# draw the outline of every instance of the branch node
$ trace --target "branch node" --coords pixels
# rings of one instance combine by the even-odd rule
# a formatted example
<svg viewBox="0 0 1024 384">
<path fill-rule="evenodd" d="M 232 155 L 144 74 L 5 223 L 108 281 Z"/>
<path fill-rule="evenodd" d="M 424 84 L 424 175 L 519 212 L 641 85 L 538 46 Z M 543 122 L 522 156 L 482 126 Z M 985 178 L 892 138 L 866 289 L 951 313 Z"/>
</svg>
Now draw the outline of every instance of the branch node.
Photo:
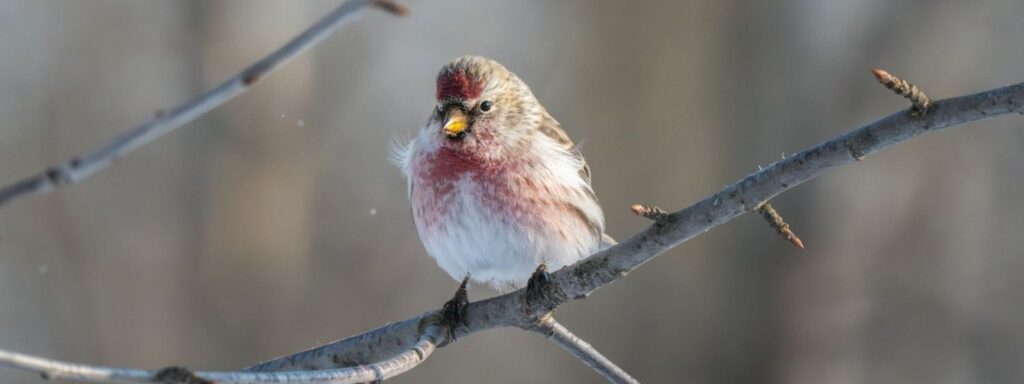
<svg viewBox="0 0 1024 384">
<path fill-rule="evenodd" d="M 634 214 L 654 221 L 657 225 L 664 225 L 667 221 L 670 214 L 658 207 L 650 205 L 640 204 L 633 204 L 630 208 Z"/>
<path fill-rule="evenodd" d="M 410 11 L 409 7 L 399 3 L 393 1 L 387 0 L 375 0 L 374 5 L 383 10 L 391 13 L 396 16 L 404 16 L 409 15 Z"/>
<path fill-rule="evenodd" d="M 862 151 L 854 147 L 853 142 L 849 142 L 845 145 L 847 150 L 851 157 L 857 161 L 860 161 L 864 159 L 865 155 Z"/>
<path fill-rule="evenodd" d="M 59 169 L 55 167 L 51 167 L 45 171 L 46 178 L 53 184 L 60 184 L 61 180 L 61 174 Z"/>
<path fill-rule="evenodd" d="M 770 203 L 766 201 L 757 207 L 755 211 L 759 212 L 762 216 L 778 234 L 795 246 L 801 249 L 805 248 L 801 240 L 790 228 L 789 224 L 785 223 L 780 214 L 772 207 Z"/>
<path fill-rule="evenodd" d="M 261 78 L 261 74 L 257 71 L 251 71 L 246 73 L 242 77 L 242 81 L 245 86 L 248 87 L 258 82 Z"/>
<path fill-rule="evenodd" d="M 927 110 L 931 105 L 931 102 L 925 94 L 914 85 L 904 80 L 899 78 L 884 70 L 875 68 L 872 72 L 878 81 L 889 89 L 893 91 L 897 94 L 911 101 L 912 105 L 912 109 L 915 116 L 920 116 L 925 114 Z"/>
<path fill-rule="evenodd" d="M 69 165 L 75 161 L 68 161 L 70 162 L 48 168 L 44 173 L 51 186 L 57 187 L 73 183 L 74 181 L 71 175 L 71 168 L 75 166 Z M 80 164 L 80 160 L 76 163 Z"/>
</svg>

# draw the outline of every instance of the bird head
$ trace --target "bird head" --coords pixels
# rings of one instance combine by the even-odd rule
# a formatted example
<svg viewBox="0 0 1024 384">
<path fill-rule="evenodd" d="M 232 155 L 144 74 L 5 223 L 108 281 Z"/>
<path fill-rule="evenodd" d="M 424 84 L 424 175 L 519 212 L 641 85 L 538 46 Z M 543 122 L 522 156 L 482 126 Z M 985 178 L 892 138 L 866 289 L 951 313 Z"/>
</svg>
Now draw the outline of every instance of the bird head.
<svg viewBox="0 0 1024 384">
<path fill-rule="evenodd" d="M 440 70 L 436 82 L 436 94 L 437 104 L 431 120 L 433 127 L 448 145 L 469 146 L 484 142 L 510 144 L 539 123 L 543 109 L 524 82 L 502 65 L 492 60 L 476 56 L 466 56 L 451 61 Z"/>
</svg>

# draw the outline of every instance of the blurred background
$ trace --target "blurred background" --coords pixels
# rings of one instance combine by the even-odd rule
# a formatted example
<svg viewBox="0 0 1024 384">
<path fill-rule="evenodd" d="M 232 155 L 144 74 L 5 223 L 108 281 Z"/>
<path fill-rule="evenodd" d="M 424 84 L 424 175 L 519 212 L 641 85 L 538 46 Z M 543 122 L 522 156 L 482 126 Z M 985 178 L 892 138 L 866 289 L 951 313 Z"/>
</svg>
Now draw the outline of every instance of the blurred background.
<svg viewBox="0 0 1024 384">
<path fill-rule="evenodd" d="M 373 10 L 234 101 L 130 156 L 110 170 L 72 188 L 16 201 L 0 210 L 0 347 L 70 361 L 133 367 L 184 365 L 197 369 L 229 370 L 375 328 L 441 306 L 457 285 L 425 253 L 414 231 L 402 176 L 385 158 L 390 137 L 410 137 L 433 108 L 434 74 L 448 59 L 470 53 L 491 56 L 519 74 L 575 139 L 583 141 L 613 237 L 625 238 L 649 224 L 626 208 L 638 201 L 678 210 L 779 158 L 909 106 L 875 82 L 868 69 L 880 66 L 919 85 L 937 99 L 1024 81 L 1024 2 L 1017 0 L 953 1 L 819 0 L 769 1 L 408 1 L 414 14 L 401 20 Z M 563 323 L 643 382 L 738 383 L 1004 383 L 1024 381 L 1024 290 L 1023 119 L 1013 115 L 922 137 L 821 177 L 776 198 L 775 205 L 809 247 L 801 252 L 778 237 L 760 218 L 749 214 L 664 254 L 621 281 L 558 311 Z M 190 1 L 6 0 L 0 2 L 0 179 L 3 185 L 106 143 L 114 135 L 217 84 L 290 39 L 340 2 L 323 0 L 194 0 Z M 588 368 L 537 335 L 509 329 L 473 335 L 443 350 L 395 383 L 599 382 Z M 0 383 L 36 383 L 38 376 L 0 368 Z M 470 295 L 478 300 L 496 294 L 477 286 Z"/>
</svg>

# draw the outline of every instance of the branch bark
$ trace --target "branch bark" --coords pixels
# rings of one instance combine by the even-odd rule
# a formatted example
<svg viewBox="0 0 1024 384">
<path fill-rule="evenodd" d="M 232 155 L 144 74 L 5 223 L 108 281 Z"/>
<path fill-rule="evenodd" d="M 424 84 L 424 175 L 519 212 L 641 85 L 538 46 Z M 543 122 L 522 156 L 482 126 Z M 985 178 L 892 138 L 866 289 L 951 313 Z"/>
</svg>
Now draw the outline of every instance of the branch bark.
<svg viewBox="0 0 1024 384">
<path fill-rule="evenodd" d="M 432 326 L 425 329 L 416 343 L 402 352 L 386 360 L 373 364 L 342 368 L 319 370 L 304 370 L 269 372 L 244 372 L 240 371 L 224 372 L 193 372 L 177 367 L 155 370 L 104 367 L 70 363 L 0 350 L 0 364 L 20 369 L 38 373 L 45 379 L 61 379 L 98 382 L 149 383 L 301 383 L 317 382 L 341 384 L 375 382 L 379 382 L 410 370 L 424 361 L 436 350 L 437 341 L 441 339 L 442 329 L 436 326 Z"/>
<path fill-rule="evenodd" d="M 526 300 L 525 290 L 519 290 L 468 305 L 466 311 L 467 326 L 452 330 L 457 338 L 498 327 L 517 327 L 528 330 L 539 319 L 562 304 L 587 297 L 596 290 L 621 278 L 650 259 L 721 224 L 752 211 L 762 203 L 783 192 L 838 167 L 859 161 L 873 153 L 915 137 L 947 128 L 1010 113 L 1024 114 L 1024 82 L 979 93 L 937 101 L 930 105 L 926 115 L 918 116 L 910 110 L 901 111 L 785 158 L 747 176 L 716 193 L 684 209 L 670 214 L 662 220 L 622 242 L 551 274 L 551 282 L 554 292 L 543 300 Z M 337 366 L 336 361 L 362 363 L 376 360 L 416 341 L 423 326 L 440 321 L 439 311 L 435 310 L 322 346 L 255 365 L 247 369 L 251 371 L 273 371 L 308 367 L 314 369 L 327 369 Z"/>
<path fill-rule="evenodd" d="M 161 113 L 150 120 L 120 135 L 104 146 L 80 157 L 76 157 L 0 189 L 0 207 L 17 197 L 50 192 L 59 187 L 75 184 L 108 168 L 118 159 L 139 148 L 189 123 L 246 91 L 269 74 L 323 39 L 350 20 L 365 6 L 373 5 L 397 15 L 403 15 L 408 11 L 402 6 L 386 0 L 351 0 L 344 3 L 299 35 L 277 50 L 253 64 L 213 89 L 165 113 Z"/>
<path fill-rule="evenodd" d="M 542 335 L 565 350 L 602 376 L 609 382 L 619 384 L 638 384 L 639 382 L 600 353 L 588 343 L 571 332 L 559 323 L 550 314 L 541 318 L 531 330 Z"/>
</svg>

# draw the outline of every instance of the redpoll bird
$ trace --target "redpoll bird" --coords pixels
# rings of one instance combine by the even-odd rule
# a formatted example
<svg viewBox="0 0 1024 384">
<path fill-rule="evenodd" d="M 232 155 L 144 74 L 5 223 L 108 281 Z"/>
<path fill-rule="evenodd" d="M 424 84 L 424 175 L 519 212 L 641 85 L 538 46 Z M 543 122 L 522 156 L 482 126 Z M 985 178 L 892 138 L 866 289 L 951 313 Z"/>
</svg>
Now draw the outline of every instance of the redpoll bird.
<svg viewBox="0 0 1024 384">
<path fill-rule="evenodd" d="M 467 278 L 503 290 L 522 287 L 540 265 L 556 270 L 583 258 L 614 242 L 604 232 L 604 216 L 591 186 L 589 168 L 570 139 L 521 79 L 497 62 L 481 57 L 468 56 L 456 59 L 442 68 L 436 79 L 436 105 L 427 124 L 410 144 L 393 152 L 394 160 L 406 176 L 415 225 L 426 250 L 447 273 L 457 280 Z"/>
</svg>

